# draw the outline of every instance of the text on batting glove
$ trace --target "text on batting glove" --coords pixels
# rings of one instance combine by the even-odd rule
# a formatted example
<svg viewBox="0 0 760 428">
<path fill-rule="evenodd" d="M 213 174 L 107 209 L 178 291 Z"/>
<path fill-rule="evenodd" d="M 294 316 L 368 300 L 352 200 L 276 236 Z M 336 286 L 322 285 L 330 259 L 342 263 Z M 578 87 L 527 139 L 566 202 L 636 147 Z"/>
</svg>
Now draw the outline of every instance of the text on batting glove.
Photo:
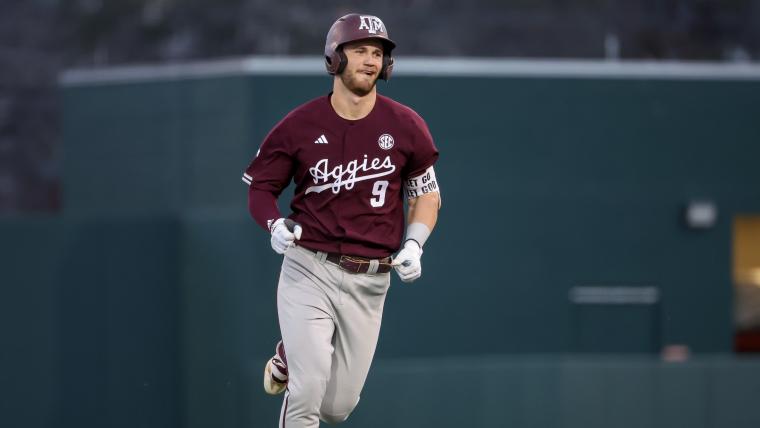
<svg viewBox="0 0 760 428">
<path fill-rule="evenodd" d="M 392 265 L 403 282 L 411 282 L 417 279 L 421 276 L 421 256 L 423 252 L 418 243 L 413 240 L 407 240 L 401 250 L 392 261 Z"/>
<path fill-rule="evenodd" d="M 290 231 L 286 225 L 284 217 L 273 222 L 270 229 L 271 231 L 271 245 L 274 251 L 279 254 L 284 254 L 287 250 L 290 247 L 294 244 L 295 240 L 300 239 L 302 231 L 301 225 L 295 225 L 294 230 Z"/>
</svg>

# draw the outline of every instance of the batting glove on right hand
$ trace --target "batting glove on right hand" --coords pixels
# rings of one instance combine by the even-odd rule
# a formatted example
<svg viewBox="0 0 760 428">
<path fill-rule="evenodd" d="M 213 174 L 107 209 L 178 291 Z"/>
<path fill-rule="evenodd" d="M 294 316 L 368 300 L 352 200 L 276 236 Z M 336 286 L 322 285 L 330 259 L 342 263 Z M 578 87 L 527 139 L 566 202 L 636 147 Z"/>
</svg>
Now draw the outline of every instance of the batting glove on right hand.
<svg viewBox="0 0 760 428">
<path fill-rule="evenodd" d="M 290 219 L 280 218 L 275 221 L 271 226 L 271 245 L 275 252 L 279 254 L 284 254 L 290 246 L 294 245 L 294 241 L 301 238 L 302 231 L 302 227 Z"/>
<path fill-rule="evenodd" d="M 395 269 L 400 278 L 404 282 L 411 282 L 417 279 L 421 276 L 421 256 L 423 252 L 421 248 L 417 242 L 413 240 L 406 240 L 402 249 L 393 260 L 391 264 Z"/>
</svg>

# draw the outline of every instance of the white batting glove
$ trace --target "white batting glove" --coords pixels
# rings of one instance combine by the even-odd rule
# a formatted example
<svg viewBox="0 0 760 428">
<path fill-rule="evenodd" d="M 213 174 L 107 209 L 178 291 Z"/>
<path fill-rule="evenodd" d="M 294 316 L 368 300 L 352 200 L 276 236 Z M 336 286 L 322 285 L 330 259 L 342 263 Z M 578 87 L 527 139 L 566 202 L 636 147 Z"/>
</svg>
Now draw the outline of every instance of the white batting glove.
<svg viewBox="0 0 760 428">
<path fill-rule="evenodd" d="M 411 282 L 417 279 L 421 276 L 421 256 L 423 252 L 421 248 L 417 242 L 413 240 L 407 240 L 401 250 L 392 261 L 392 265 L 403 282 Z"/>
<path fill-rule="evenodd" d="M 285 218 L 279 218 L 271 226 L 270 230 L 271 232 L 271 245 L 275 252 L 279 254 L 284 254 L 290 246 L 294 245 L 294 241 L 301 238 L 302 230 L 301 226 L 291 220 L 289 223 L 293 226 L 289 227 L 287 226 Z"/>
</svg>

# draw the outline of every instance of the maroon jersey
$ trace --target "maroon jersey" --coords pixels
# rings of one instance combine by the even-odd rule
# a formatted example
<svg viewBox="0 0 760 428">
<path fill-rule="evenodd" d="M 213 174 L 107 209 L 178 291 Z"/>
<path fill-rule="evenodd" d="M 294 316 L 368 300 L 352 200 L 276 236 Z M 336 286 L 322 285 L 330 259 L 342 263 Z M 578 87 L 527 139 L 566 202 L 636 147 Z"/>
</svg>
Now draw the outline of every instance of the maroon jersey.
<svg viewBox="0 0 760 428">
<path fill-rule="evenodd" d="M 403 237 L 404 217 L 402 184 L 404 179 L 419 175 L 436 162 L 438 153 L 426 124 L 418 114 L 408 107 L 379 94 L 371 113 L 359 120 L 349 120 L 339 117 L 332 107 L 329 94 L 309 102 L 292 111 L 272 129 L 263 142 L 257 155 L 246 170 L 252 188 L 278 196 L 293 178 L 296 186 L 291 205 L 291 218 L 303 226 L 303 234 L 298 244 L 314 250 L 376 258 L 385 257 L 398 250 Z"/>
</svg>

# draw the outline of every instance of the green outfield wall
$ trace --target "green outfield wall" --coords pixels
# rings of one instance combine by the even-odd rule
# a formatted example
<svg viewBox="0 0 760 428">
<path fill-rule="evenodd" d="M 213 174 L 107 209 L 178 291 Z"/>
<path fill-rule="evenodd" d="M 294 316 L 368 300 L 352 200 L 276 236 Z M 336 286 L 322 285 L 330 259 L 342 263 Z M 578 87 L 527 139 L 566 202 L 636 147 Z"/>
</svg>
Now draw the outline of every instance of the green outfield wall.
<svg viewBox="0 0 760 428">
<path fill-rule="evenodd" d="M 426 119 L 442 155 L 436 169 L 444 196 L 438 227 L 426 246 L 422 278 L 411 286 L 392 279 L 375 367 L 360 404 L 346 427 L 486 427 L 519 426 L 552 427 L 635 426 L 756 427 L 760 420 L 747 398 L 760 396 L 760 362 L 732 357 L 731 231 L 733 215 L 760 213 L 760 71 L 726 67 L 610 66 L 603 63 L 581 63 L 581 70 L 555 62 L 474 64 L 465 69 L 432 66 L 403 69 L 400 60 L 397 75 L 379 91 L 413 107 Z M 290 109 L 329 90 L 330 80 L 302 58 L 291 63 L 245 61 L 220 64 L 71 72 L 62 77 L 64 152 L 64 211 L 53 218 L 0 220 L 3 288 L 9 354 L 4 366 L 14 366 L 7 384 L 24 392 L 1 413 L 17 426 L 266 427 L 275 424 L 280 402 L 260 392 L 260 371 L 278 336 L 275 302 L 279 257 L 270 250 L 267 234 L 248 218 L 242 173 L 268 130 Z M 622 304 L 596 304 L 573 301 L 574 289 L 592 286 L 654 291 L 651 301 Z M 719 210 L 715 226 L 702 230 L 686 227 L 683 207 L 691 200 L 711 200 Z M 665 364 L 657 358 L 662 347 L 671 344 L 688 345 L 695 357 L 684 363 Z"/>
</svg>

